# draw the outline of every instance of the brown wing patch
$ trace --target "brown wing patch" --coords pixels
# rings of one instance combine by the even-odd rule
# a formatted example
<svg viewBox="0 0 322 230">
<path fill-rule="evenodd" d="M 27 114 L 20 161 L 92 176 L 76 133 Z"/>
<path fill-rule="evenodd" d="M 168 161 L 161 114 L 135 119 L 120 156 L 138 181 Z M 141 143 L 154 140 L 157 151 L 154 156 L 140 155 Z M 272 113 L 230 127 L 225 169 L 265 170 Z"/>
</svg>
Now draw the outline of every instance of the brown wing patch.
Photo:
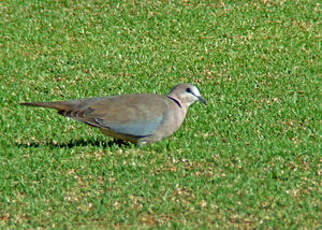
<svg viewBox="0 0 322 230">
<path fill-rule="evenodd" d="M 59 110 L 58 113 L 59 114 L 63 116 L 74 118 L 82 118 L 86 117 L 86 116 L 94 111 L 94 109 L 90 107 L 89 107 L 84 110 L 79 111 L 75 110 Z"/>
</svg>

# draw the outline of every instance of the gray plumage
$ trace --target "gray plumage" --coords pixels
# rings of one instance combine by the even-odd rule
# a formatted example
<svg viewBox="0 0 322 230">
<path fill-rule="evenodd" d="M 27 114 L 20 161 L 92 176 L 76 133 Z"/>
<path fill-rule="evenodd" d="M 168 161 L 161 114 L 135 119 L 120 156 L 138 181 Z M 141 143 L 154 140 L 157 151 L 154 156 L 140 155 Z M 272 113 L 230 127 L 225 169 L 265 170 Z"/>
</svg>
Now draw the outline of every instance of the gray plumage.
<svg viewBox="0 0 322 230">
<path fill-rule="evenodd" d="M 138 94 L 91 98 L 67 101 L 49 102 L 31 102 L 21 103 L 21 105 L 43 107 L 56 109 L 60 115 L 66 116 L 100 129 L 105 134 L 122 140 L 140 144 L 156 142 L 170 135 L 180 127 L 186 115 L 189 106 L 198 100 L 206 104 L 206 102 L 201 96 L 197 87 L 190 84 L 179 84 L 173 88 L 167 96 L 148 94 Z"/>
</svg>

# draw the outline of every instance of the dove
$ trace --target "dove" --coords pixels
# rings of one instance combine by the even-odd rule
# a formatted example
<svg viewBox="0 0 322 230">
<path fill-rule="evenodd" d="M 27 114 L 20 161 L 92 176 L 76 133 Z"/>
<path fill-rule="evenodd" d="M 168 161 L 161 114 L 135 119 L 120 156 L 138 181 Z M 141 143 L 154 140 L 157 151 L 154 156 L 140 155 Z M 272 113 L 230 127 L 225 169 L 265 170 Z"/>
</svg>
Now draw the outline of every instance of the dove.
<svg viewBox="0 0 322 230">
<path fill-rule="evenodd" d="M 43 107 L 57 110 L 60 115 L 82 122 L 88 125 L 99 129 L 104 134 L 126 142 L 130 142 L 141 145 L 159 141 L 169 136 L 179 129 L 183 122 L 187 113 L 189 106 L 198 101 L 206 105 L 208 104 L 201 95 L 199 89 L 194 85 L 185 83 L 176 85 L 167 96 L 152 94 L 132 94 L 113 96 L 87 98 L 74 100 L 47 102 L 25 102 L 20 104 L 26 106 Z"/>
</svg>

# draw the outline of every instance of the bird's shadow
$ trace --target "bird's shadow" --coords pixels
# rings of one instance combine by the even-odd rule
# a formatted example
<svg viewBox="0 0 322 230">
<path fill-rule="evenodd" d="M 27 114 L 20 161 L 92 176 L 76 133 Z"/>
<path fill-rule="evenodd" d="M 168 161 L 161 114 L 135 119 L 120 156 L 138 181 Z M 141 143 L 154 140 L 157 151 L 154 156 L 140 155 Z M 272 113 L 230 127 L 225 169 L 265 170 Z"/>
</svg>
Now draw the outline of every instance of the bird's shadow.
<svg viewBox="0 0 322 230">
<path fill-rule="evenodd" d="M 55 141 L 51 140 L 46 141 L 42 142 L 37 142 L 19 143 L 15 143 L 16 146 L 20 148 L 28 148 L 32 147 L 33 148 L 37 148 L 45 146 L 48 146 L 54 148 L 71 148 L 79 146 L 86 146 L 107 147 L 117 146 L 120 147 L 125 147 L 123 146 L 129 147 L 130 145 L 129 143 L 119 140 L 113 140 L 106 142 L 105 141 L 91 140 L 80 139 L 78 140 L 70 140 L 69 142 L 65 142 L 59 143 Z"/>
</svg>

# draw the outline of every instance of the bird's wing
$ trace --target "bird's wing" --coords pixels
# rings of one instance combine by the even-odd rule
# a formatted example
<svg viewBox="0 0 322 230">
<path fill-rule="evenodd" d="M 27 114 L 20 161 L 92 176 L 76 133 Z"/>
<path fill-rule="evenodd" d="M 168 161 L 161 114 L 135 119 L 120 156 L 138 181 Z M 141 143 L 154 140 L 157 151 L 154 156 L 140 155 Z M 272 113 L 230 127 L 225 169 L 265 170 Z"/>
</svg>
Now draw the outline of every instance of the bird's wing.
<svg viewBox="0 0 322 230">
<path fill-rule="evenodd" d="M 139 95 L 125 95 L 112 97 L 98 98 L 94 98 L 82 101 L 78 106 L 74 106 L 72 110 L 60 112 L 61 114 L 83 122 L 92 126 L 111 130 L 117 133 L 138 137 L 141 137 L 151 135 L 162 123 L 166 115 L 167 109 L 166 97 L 155 95 L 141 94 Z"/>
</svg>

